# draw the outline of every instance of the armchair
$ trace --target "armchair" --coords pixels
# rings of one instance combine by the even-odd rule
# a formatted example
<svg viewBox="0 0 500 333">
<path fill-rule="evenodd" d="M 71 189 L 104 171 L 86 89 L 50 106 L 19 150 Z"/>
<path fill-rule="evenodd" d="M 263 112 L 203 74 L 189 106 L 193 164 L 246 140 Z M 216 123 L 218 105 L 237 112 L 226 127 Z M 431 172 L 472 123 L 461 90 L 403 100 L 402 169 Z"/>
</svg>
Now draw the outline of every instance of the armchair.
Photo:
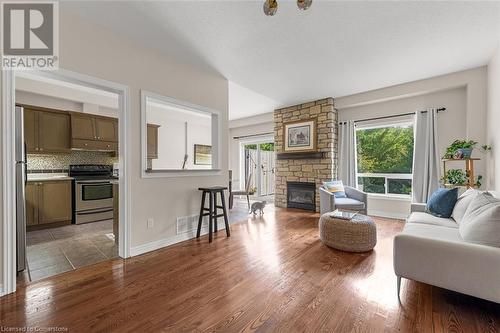
<svg viewBox="0 0 500 333">
<path fill-rule="evenodd" d="M 346 195 L 346 198 L 336 198 L 332 193 L 328 191 L 322 186 L 320 188 L 320 210 L 321 214 L 334 211 L 336 209 L 341 209 L 345 210 L 358 211 L 366 215 L 367 213 L 367 193 L 364 192 L 349 186 L 344 187 Z"/>
</svg>

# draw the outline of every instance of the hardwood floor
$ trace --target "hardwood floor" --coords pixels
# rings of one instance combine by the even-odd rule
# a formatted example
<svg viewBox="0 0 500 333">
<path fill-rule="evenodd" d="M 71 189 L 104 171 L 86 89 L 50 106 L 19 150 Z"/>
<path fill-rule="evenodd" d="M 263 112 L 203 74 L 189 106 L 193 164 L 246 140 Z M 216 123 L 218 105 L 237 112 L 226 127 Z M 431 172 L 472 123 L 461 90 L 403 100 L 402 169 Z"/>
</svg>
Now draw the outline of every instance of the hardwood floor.
<svg viewBox="0 0 500 333">
<path fill-rule="evenodd" d="M 124 261 L 119 259 L 101 263 L 19 287 L 18 292 L 0 299 L 1 327 L 35 326 L 68 328 L 72 332 L 178 332 L 211 331 L 237 332 L 244 331 L 279 332 L 498 332 L 500 325 L 500 305 L 404 279 L 402 290 L 402 305 L 398 304 L 396 293 L 396 281 L 392 267 L 392 238 L 402 227 L 401 221 L 376 218 L 379 242 L 373 252 L 356 254 L 337 251 L 324 246 L 318 239 L 317 214 L 297 210 L 273 209 L 260 218 L 249 217 L 247 221 L 232 225 L 231 238 L 226 238 L 224 232 L 219 232 L 210 245 L 206 236 L 198 240 L 191 240 L 160 250 Z"/>
</svg>

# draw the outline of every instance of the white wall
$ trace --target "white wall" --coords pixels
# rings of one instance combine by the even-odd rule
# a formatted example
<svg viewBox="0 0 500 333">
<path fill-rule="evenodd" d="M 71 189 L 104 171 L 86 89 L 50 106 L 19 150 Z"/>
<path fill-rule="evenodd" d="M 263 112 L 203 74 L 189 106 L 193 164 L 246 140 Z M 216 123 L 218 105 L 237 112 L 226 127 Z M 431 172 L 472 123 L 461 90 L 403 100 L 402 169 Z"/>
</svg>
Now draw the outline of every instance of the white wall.
<svg viewBox="0 0 500 333">
<path fill-rule="evenodd" d="M 247 140 L 256 139 L 257 137 L 244 138 L 240 139 L 234 139 L 234 137 L 247 136 L 252 136 L 257 134 L 272 133 L 267 135 L 273 137 L 274 125 L 274 119 L 273 112 L 271 112 L 256 116 L 234 120 L 229 123 L 229 169 L 233 171 L 233 189 L 244 188 L 244 182 L 240 178 L 240 164 L 241 166 L 240 145 L 243 140 Z"/>
<path fill-rule="evenodd" d="M 61 2 L 59 19 L 60 31 L 60 68 L 127 85 L 130 90 L 130 116 L 128 120 L 130 132 L 130 146 L 127 152 L 131 159 L 130 181 L 131 209 L 131 242 L 133 247 L 156 241 L 172 238 L 176 233 L 176 218 L 180 216 L 193 215 L 199 213 L 200 195 L 197 187 L 204 186 L 227 185 L 227 136 L 223 136 L 221 149 L 222 155 L 222 171 L 221 176 L 141 179 L 140 100 L 140 88 L 167 96 L 221 111 L 222 123 L 221 133 L 227 133 L 228 93 L 228 84 L 225 78 L 201 68 L 196 68 L 134 43 L 68 12 L 63 1 Z M 154 218 L 154 228 L 147 229 L 147 218 Z M 173 140 L 182 140 L 182 138 L 173 138 Z"/>
<path fill-rule="evenodd" d="M 199 210 L 200 194 L 197 189 L 201 186 L 227 185 L 227 169 L 224 168 L 221 176 L 201 177 L 163 178 L 145 179 L 141 178 L 140 115 L 140 88 L 162 95 L 219 110 L 222 114 L 222 134 L 227 130 L 228 91 L 226 78 L 184 64 L 124 39 L 109 31 L 100 28 L 66 12 L 62 2 L 60 8 L 60 67 L 93 76 L 127 85 L 130 89 L 131 114 L 129 119 L 130 129 L 130 142 L 129 153 L 132 159 L 130 184 L 131 200 L 131 242 L 133 247 L 172 237 L 176 234 L 176 217 L 197 214 Z M 222 166 L 227 166 L 227 141 L 224 136 L 222 143 Z M 147 218 L 154 218 L 154 228 L 147 229 Z M 181 144 L 185 138 L 173 138 L 172 140 Z"/>
<path fill-rule="evenodd" d="M 487 143 L 493 147 L 488 159 L 488 189 L 499 191 L 500 189 L 500 132 L 499 128 L 500 124 L 500 45 L 497 49 L 488 65 L 488 100 L 487 127 L 488 139 Z"/>
<path fill-rule="evenodd" d="M 158 132 L 158 158 L 152 160 L 152 170 L 181 169 L 185 154 L 189 155 L 186 165 L 186 169 L 210 169 L 211 165 L 194 165 L 194 144 L 211 145 L 212 127 L 212 118 L 208 115 L 197 115 L 192 112 L 187 113 L 163 107 L 147 104 L 146 109 L 146 120 L 148 124 L 152 124 L 159 125 Z M 187 150 L 184 139 L 186 134 L 185 125 L 187 121 Z"/>
<path fill-rule="evenodd" d="M 412 112 L 430 107 L 447 107 L 446 111 L 439 114 L 439 145 L 442 155 L 447 146 L 456 138 L 470 138 L 482 144 L 486 143 L 486 134 L 484 130 L 486 126 L 486 67 L 478 68 L 376 90 L 354 95 L 336 98 L 335 105 L 339 112 L 339 121 L 363 119 L 368 118 Z M 384 216 L 403 217 L 409 213 L 410 201 L 393 200 L 372 196 L 369 200 L 369 212 Z M 485 157 L 477 148 L 473 155 L 484 159 L 475 165 L 476 175 L 481 174 L 487 180 Z"/>
<path fill-rule="evenodd" d="M 3 228 L 0 228 L 0 237 L 2 246 L 0 246 L 0 296 L 3 292 L 4 288 L 3 287 L 3 233 Z M 3 219 L 4 210 L 3 203 L 3 190 L 0 193 L 0 215 Z M 3 90 L 2 86 L 4 83 L 0 75 L 0 97 L 2 100 L 2 108 L 3 106 L 3 100 L 7 97 L 3 95 Z M 3 135 L 0 139 L 0 152 L 3 156 Z M 5 181 L 3 176 L 0 179 L 0 185 L 2 189 Z M 0 163 L 0 174 L 3 175 L 3 167 L 3 163 Z M 3 117 L 0 117 L 0 125 L 3 126 Z"/>
</svg>

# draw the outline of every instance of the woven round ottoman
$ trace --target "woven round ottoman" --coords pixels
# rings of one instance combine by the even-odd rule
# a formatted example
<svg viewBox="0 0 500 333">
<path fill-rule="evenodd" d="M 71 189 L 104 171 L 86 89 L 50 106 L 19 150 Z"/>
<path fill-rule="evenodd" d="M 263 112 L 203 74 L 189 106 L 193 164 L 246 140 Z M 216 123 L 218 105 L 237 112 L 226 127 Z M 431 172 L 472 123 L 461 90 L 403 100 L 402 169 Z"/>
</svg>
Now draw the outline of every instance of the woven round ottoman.
<svg viewBox="0 0 500 333">
<path fill-rule="evenodd" d="M 372 250 L 376 244 L 377 240 L 376 233 L 376 226 L 372 219 L 368 216 L 360 214 L 356 214 L 351 220 L 340 219 L 331 217 L 330 213 L 326 213 L 321 216 L 319 223 L 319 232 L 321 241 L 328 246 L 337 249 L 350 252 L 364 252 Z"/>
</svg>

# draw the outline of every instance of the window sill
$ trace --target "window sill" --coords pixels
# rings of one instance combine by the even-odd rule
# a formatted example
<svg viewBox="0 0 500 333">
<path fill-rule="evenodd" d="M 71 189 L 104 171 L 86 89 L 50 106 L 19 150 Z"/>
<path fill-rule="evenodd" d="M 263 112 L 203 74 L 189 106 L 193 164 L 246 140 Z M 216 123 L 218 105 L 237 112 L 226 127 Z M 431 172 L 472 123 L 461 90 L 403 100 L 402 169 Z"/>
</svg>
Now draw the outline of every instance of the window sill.
<svg viewBox="0 0 500 333">
<path fill-rule="evenodd" d="M 386 194 L 382 194 L 368 193 L 368 198 L 375 199 L 384 200 L 403 201 L 411 202 L 411 196 L 409 195 Z"/>
</svg>

